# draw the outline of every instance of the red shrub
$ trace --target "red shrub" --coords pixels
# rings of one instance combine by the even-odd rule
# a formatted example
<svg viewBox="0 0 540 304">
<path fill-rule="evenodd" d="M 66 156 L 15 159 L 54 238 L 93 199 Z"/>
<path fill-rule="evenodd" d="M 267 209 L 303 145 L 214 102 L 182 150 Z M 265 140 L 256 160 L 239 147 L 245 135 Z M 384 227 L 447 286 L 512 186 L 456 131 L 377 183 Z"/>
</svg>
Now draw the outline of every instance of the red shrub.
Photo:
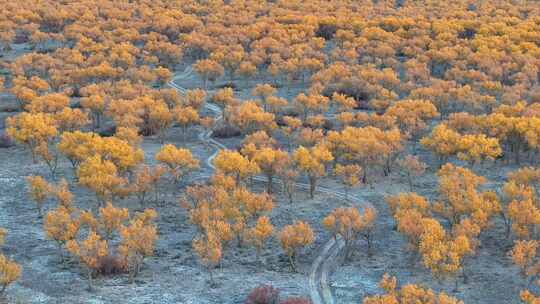
<svg viewBox="0 0 540 304">
<path fill-rule="evenodd" d="M 0 133 L 0 148 L 9 148 L 15 145 L 13 141 L 8 135 L 4 133 Z"/>
<path fill-rule="evenodd" d="M 98 260 L 98 264 L 97 271 L 100 275 L 104 275 L 105 276 L 118 274 L 127 272 L 122 262 L 119 257 L 112 255 L 107 255 Z"/>
<path fill-rule="evenodd" d="M 279 290 L 269 285 L 263 285 L 253 289 L 248 296 L 244 304 L 279 304 Z"/>
<path fill-rule="evenodd" d="M 282 304 L 310 304 L 312 303 L 310 299 L 301 297 L 290 297 L 292 298 L 288 298 L 281 302 L 279 303 Z"/>
</svg>

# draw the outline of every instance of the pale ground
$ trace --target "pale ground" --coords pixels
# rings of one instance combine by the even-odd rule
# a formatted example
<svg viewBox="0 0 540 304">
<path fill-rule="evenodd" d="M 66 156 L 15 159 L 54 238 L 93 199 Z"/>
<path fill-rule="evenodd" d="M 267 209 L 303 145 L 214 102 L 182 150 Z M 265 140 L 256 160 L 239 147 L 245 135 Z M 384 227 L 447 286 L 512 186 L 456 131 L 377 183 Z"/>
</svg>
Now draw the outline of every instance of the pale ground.
<svg viewBox="0 0 540 304">
<path fill-rule="evenodd" d="M 275 239 L 269 244 L 263 255 L 264 265 L 256 262 L 253 250 L 245 248 L 232 248 L 227 251 L 222 268 L 214 271 L 218 287 L 209 288 L 207 272 L 198 262 L 189 245 L 196 232 L 188 222 L 186 212 L 176 204 L 176 196 L 183 190 L 165 185 L 169 194 L 158 204 L 153 203 L 147 206 L 157 208 L 160 215 L 158 222 L 160 234 L 155 257 L 148 259 L 142 273 L 133 285 L 129 283 L 126 276 L 104 277 L 96 279 L 96 291 L 86 291 L 87 282 L 82 269 L 73 261 L 65 268 L 61 265 L 55 244 L 46 239 L 41 227 L 42 220 L 36 218 L 37 212 L 27 197 L 25 178 L 32 174 L 48 175 L 45 165 L 32 164 L 28 153 L 18 146 L 0 150 L 0 226 L 10 230 L 3 251 L 22 265 L 24 270 L 22 279 L 7 290 L 10 303 L 242 303 L 249 290 L 260 284 L 272 284 L 286 295 L 308 296 L 307 276 L 312 260 L 330 236 L 320 226 L 321 219 L 333 209 L 345 205 L 361 206 L 361 202 L 344 202 L 320 193 L 314 200 L 309 200 L 306 193 L 298 193 L 295 204 L 289 205 L 278 193 L 276 208 L 271 215 L 272 223 L 279 228 L 298 218 L 308 221 L 316 231 L 317 240 L 299 259 L 299 274 L 291 273 Z M 400 283 L 422 283 L 427 286 L 452 293 L 453 281 L 439 283 L 418 263 L 411 267 L 403 238 L 393 229 L 394 223 L 384 202 L 384 196 L 408 190 L 404 180 L 394 175 L 388 178 L 378 178 L 373 187 L 364 187 L 354 191 L 366 201 L 374 205 L 379 211 L 378 227 L 375 234 L 374 255 L 368 258 L 363 241 L 358 243 L 358 249 L 351 261 L 338 268 L 330 279 L 337 303 L 361 303 L 362 296 L 379 292 L 377 284 L 384 272 L 396 275 Z M 511 242 L 503 238 L 502 224 L 497 220 L 495 225 L 483 235 L 478 255 L 469 259 L 466 269 L 469 276 L 468 284 L 460 283 L 459 292 L 453 294 L 468 303 L 517 303 L 519 290 L 524 284 L 507 257 Z M 435 161 L 424 151 L 420 156 L 432 166 L 427 175 L 416 182 L 418 192 L 432 199 L 436 197 Z M 502 184 L 505 173 L 518 167 L 487 164 L 484 168 L 476 167 L 477 172 L 488 177 L 492 186 Z M 199 159 L 205 160 L 210 154 L 197 139 L 198 130 L 193 129 L 188 146 Z M 81 208 L 95 207 L 94 196 L 78 187 L 75 191 L 77 204 Z M 150 163 L 160 146 L 155 139 L 149 138 L 142 144 Z M 166 141 L 180 145 L 180 129 L 172 129 Z M 59 172 L 72 180 L 72 174 L 68 163 L 63 161 Z M 281 89 L 279 95 L 290 98 L 302 88 Z M 194 76 L 181 84 L 188 88 L 201 85 Z M 140 210 L 140 206 L 134 200 L 119 203 L 133 210 Z M 328 179 L 320 183 L 326 187 L 341 190 L 340 186 Z M 233 149 L 239 144 L 239 138 L 223 141 Z M 243 90 L 237 95 L 249 99 L 249 90 Z M 264 185 L 256 184 L 256 190 L 262 190 Z M 209 172 L 210 168 L 204 167 L 203 171 Z"/>
</svg>

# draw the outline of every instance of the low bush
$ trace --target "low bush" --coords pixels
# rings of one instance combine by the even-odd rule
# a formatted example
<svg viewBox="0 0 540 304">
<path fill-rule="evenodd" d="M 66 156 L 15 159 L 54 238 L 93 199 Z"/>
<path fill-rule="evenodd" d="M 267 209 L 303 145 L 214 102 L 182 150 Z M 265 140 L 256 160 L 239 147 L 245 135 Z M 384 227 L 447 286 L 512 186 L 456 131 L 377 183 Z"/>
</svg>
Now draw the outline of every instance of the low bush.
<svg viewBox="0 0 540 304">
<path fill-rule="evenodd" d="M 253 289 L 248 296 L 244 304 L 279 304 L 279 290 L 270 285 L 263 285 Z"/>
<path fill-rule="evenodd" d="M 101 275 L 105 276 L 118 274 L 122 273 L 126 273 L 126 269 L 124 265 L 119 257 L 114 255 L 108 255 L 103 257 L 99 259 L 98 265 L 97 272 Z"/>
<path fill-rule="evenodd" d="M 212 136 L 216 138 L 229 138 L 239 136 L 241 135 L 241 131 L 236 127 L 228 125 L 217 128 L 213 131 Z"/>
<path fill-rule="evenodd" d="M 8 135 L 4 133 L 0 133 L 0 148 L 9 148 L 15 145 L 12 140 Z"/>
<path fill-rule="evenodd" d="M 307 298 L 299 297 L 292 297 L 286 299 L 279 303 L 282 304 L 312 304 L 311 300 Z"/>
</svg>

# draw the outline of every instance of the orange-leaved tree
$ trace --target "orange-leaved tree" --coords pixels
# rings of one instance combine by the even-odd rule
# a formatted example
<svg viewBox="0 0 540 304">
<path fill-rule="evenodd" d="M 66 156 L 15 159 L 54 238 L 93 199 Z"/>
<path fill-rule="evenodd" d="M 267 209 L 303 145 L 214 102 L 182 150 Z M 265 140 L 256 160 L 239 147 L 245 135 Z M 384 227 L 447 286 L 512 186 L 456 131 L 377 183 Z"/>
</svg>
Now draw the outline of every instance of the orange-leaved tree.
<svg viewBox="0 0 540 304">
<path fill-rule="evenodd" d="M 81 224 L 79 217 L 64 206 L 59 206 L 59 207 L 50 211 L 45 215 L 43 223 L 43 228 L 47 237 L 57 243 L 59 252 L 62 262 L 64 262 L 63 246 L 69 241 L 73 240 L 77 237 Z"/>
<path fill-rule="evenodd" d="M 198 256 L 202 264 L 205 265 L 208 270 L 210 275 L 210 279 L 212 283 L 214 282 L 213 277 L 213 273 L 212 269 L 221 262 L 222 254 L 222 247 L 221 240 L 215 233 L 211 232 L 207 232 L 207 233 L 194 239 L 192 243 L 192 247 Z"/>
<path fill-rule="evenodd" d="M 237 183 L 243 181 L 247 178 L 259 173 L 260 169 L 255 161 L 249 159 L 236 151 L 224 150 L 220 150 L 216 157 L 214 158 L 213 162 L 217 170 L 222 173 L 227 175 L 231 175 L 235 178 Z"/>
<path fill-rule="evenodd" d="M 430 218 L 425 218 L 422 222 L 424 230 L 420 238 L 419 251 L 422 257 L 422 261 L 425 267 L 431 270 L 432 274 L 437 278 L 444 278 L 456 275 L 462 268 L 463 259 L 468 255 L 472 254 L 472 246 L 471 241 L 466 235 L 460 235 L 454 236 L 447 234 L 443 227 L 437 220 Z M 457 287 L 457 279 L 456 281 L 456 289 Z"/>
<path fill-rule="evenodd" d="M 345 241 L 345 248 L 344 261 L 347 261 L 350 257 L 354 243 L 359 237 L 363 237 L 367 241 L 369 254 L 371 252 L 372 236 L 376 214 L 375 209 L 367 206 L 362 214 L 357 208 L 351 207 L 346 208 L 344 207 L 335 209 L 327 216 L 323 219 L 322 223 L 325 229 L 329 231 L 335 238 L 339 236 Z"/>
<path fill-rule="evenodd" d="M 112 200 L 115 195 L 125 186 L 127 181 L 123 178 L 119 177 L 117 168 L 114 163 L 108 160 L 104 160 L 100 155 L 96 155 L 89 158 L 80 165 L 77 171 L 78 183 L 83 186 L 91 190 L 95 193 L 99 206 L 103 205 L 105 201 Z"/>
<path fill-rule="evenodd" d="M 131 281 L 139 274 L 139 272 L 145 258 L 153 255 L 155 246 L 158 236 L 157 226 L 154 222 L 157 216 L 157 212 L 153 209 L 145 209 L 144 211 L 137 214 L 132 218 L 127 226 L 119 225 L 119 231 L 121 239 L 118 249 L 120 256 L 123 261 L 124 265 L 129 272 Z"/>
<path fill-rule="evenodd" d="M 44 113 L 28 113 L 24 112 L 20 114 L 6 119 L 7 128 L 5 133 L 16 141 L 26 146 L 30 151 L 34 162 L 37 161 L 37 156 L 40 155 L 38 148 L 42 145 L 48 145 L 52 143 L 58 134 L 57 123 L 52 114 Z"/>
<path fill-rule="evenodd" d="M 436 303 L 443 304 L 465 304 L 461 301 L 444 293 L 437 293 L 430 289 L 426 289 L 420 286 L 411 284 L 405 285 L 398 289 L 397 286 L 397 281 L 395 277 L 390 277 L 389 275 L 385 274 L 379 284 L 379 286 L 383 289 L 385 293 L 381 295 L 368 296 L 363 299 L 363 304 L 403 304 L 407 303 L 424 304 Z"/>
<path fill-rule="evenodd" d="M 27 179 L 29 190 L 29 195 L 35 203 L 38 210 L 38 216 L 41 217 L 42 213 L 43 205 L 45 201 L 49 196 L 51 187 L 49 183 L 41 176 L 28 176 Z"/>
<path fill-rule="evenodd" d="M 427 129 L 429 120 L 431 120 L 439 116 L 439 114 L 435 106 L 429 100 L 404 100 L 396 103 L 386 109 L 385 114 L 396 118 L 396 122 L 403 133 L 408 135 L 415 144 L 420 136 L 422 135 L 423 131 Z"/>
<path fill-rule="evenodd" d="M 340 182 L 344 185 L 345 191 L 345 199 L 348 200 L 348 196 L 350 189 L 357 186 L 361 184 L 361 178 L 362 168 L 355 164 L 349 164 L 345 165 L 337 164 L 334 170 L 334 174 L 338 177 Z"/>
<path fill-rule="evenodd" d="M 165 144 L 155 156 L 155 159 L 160 163 L 167 167 L 171 176 L 172 176 L 175 183 L 178 183 L 181 179 L 183 177 L 189 173 L 199 168 L 199 159 L 194 158 L 190 150 L 182 148 L 177 148 L 171 144 Z"/>
<path fill-rule="evenodd" d="M 423 219 L 430 218 L 430 204 L 424 197 L 414 193 L 401 193 L 397 195 L 386 197 L 386 200 L 388 204 L 396 222 L 397 229 L 400 233 L 404 234 L 408 241 L 407 248 L 414 253 L 418 251 L 421 236 L 424 232 L 423 223 Z"/>
<path fill-rule="evenodd" d="M 203 81 L 203 85 L 205 90 L 207 88 L 207 84 L 209 80 L 213 82 L 214 81 L 223 76 L 225 71 L 223 66 L 217 62 L 213 60 L 209 59 L 198 60 L 193 66 L 193 69 L 199 74 Z"/>
<path fill-rule="evenodd" d="M 293 224 L 285 226 L 279 233 L 279 238 L 281 246 L 284 251 L 288 257 L 291 269 L 295 272 L 297 271 L 296 262 L 297 256 L 300 250 L 301 249 L 308 246 L 313 242 L 315 237 L 312 229 L 308 223 L 302 221 L 298 221 Z"/>
<path fill-rule="evenodd" d="M 11 284 L 19 279 L 21 275 L 22 269 L 20 265 L 13 261 L 9 259 L 4 255 L 0 253 L 0 296 L 3 295 L 7 287 Z M 7 233 L 6 229 L 0 228 L 0 246 L 4 245 L 5 237 Z"/>
<path fill-rule="evenodd" d="M 282 167 L 287 160 L 288 154 L 280 149 L 274 149 L 270 147 L 265 147 L 258 149 L 255 148 L 254 151 L 246 152 L 251 145 L 246 145 L 242 151 L 245 154 L 254 162 L 255 162 L 267 179 L 267 192 L 272 193 L 272 189 L 273 178 Z"/>
<path fill-rule="evenodd" d="M 513 247 L 509 254 L 514 264 L 519 267 L 521 276 L 526 280 L 528 286 L 532 280 L 536 278 L 540 272 L 540 256 L 538 256 L 538 247 L 540 246 L 540 242 L 536 240 L 519 240 L 515 242 Z"/>
<path fill-rule="evenodd" d="M 179 106 L 173 109 L 174 118 L 177 123 L 182 129 L 182 139 L 184 143 L 186 141 L 186 137 L 187 129 L 191 126 L 196 124 L 200 122 L 200 118 L 198 113 L 196 109 L 190 106 Z"/>
<path fill-rule="evenodd" d="M 122 227 L 124 223 L 129 217 L 129 213 L 127 208 L 118 208 L 114 206 L 111 202 L 107 202 L 105 207 L 99 208 L 99 226 L 105 239 L 110 240 L 114 232 L 118 230 Z"/>
<path fill-rule="evenodd" d="M 331 152 L 327 148 L 324 144 L 320 144 L 309 149 L 301 146 L 293 153 L 293 158 L 299 171 L 304 172 L 308 177 L 310 184 L 309 195 L 310 193 L 310 198 L 314 198 L 314 193 L 316 189 L 316 184 L 319 178 L 326 174 L 326 164 L 330 162 L 334 159 Z"/>
<path fill-rule="evenodd" d="M 135 176 L 131 184 L 131 188 L 137 197 L 140 204 L 143 204 L 148 194 L 152 191 L 154 192 L 154 201 L 158 202 L 159 196 L 159 189 L 158 184 L 162 177 L 168 170 L 162 165 L 157 165 L 153 166 L 143 165 L 135 172 Z"/>
<path fill-rule="evenodd" d="M 257 219 L 256 224 L 251 228 L 247 229 L 245 238 L 248 243 L 252 245 L 256 249 L 257 259 L 259 259 L 263 248 L 266 241 L 271 237 L 273 233 L 274 227 L 271 223 L 269 218 L 266 216 L 262 216 Z"/>
<path fill-rule="evenodd" d="M 85 265 L 87 272 L 89 287 L 93 289 L 93 278 L 100 264 L 101 259 L 109 255 L 109 250 L 107 241 L 101 239 L 101 238 L 95 231 L 91 230 L 88 235 L 87 238 L 81 241 L 73 240 L 68 241 L 65 246 L 68 252 L 79 259 L 81 263 Z"/>
<path fill-rule="evenodd" d="M 482 226 L 487 226 L 490 218 L 500 211 L 499 201 L 491 199 L 487 192 L 482 193 L 477 189 L 482 185 L 486 183 L 486 179 L 482 176 L 478 176 L 468 169 L 447 163 L 438 171 L 439 181 L 439 200 L 433 206 L 434 211 L 448 220 L 452 226 L 458 224 L 464 217 L 474 218 L 476 217 L 483 222 Z"/>
<path fill-rule="evenodd" d="M 408 155 L 407 156 L 397 161 L 397 164 L 403 173 L 406 177 L 409 185 L 409 191 L 413 191 L 414 184 L 413 182 L 413 178 L 417 178 L 422 175 L 423 175 L 428 165 L 419 160 L 418 156 Z"/>
</svg>

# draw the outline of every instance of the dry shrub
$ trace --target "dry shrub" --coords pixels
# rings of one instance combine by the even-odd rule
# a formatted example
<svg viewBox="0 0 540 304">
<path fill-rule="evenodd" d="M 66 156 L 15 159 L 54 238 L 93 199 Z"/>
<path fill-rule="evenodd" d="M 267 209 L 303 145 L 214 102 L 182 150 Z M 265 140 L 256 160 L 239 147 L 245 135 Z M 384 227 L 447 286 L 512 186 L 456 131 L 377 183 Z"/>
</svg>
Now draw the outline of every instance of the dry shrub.
<svg viewBox="0 0 540 304">
<path fill-rule="evenodd" d="M 254 288 L 250 293 L 246 299 L 245 304 L 279 304 L 279 290 L 270 285 L 261 285 L 261 286 Z"/>
<path fill-rule="evenodd" d="M 237 128 L 233 126 L 227 125 L 225 125 L 214 130 L 212 134 L 213 137 L 220 138 L 229 138 L 239 136 L 241 135 L 241 131 Z"/>
<path fill-rule="evenodd" d="M 126 273 L 126 268 L 124 264 L 121 259 L 117 256 L 113 255 L 107 255 L 99 260 L 97 271 L 99 274 L 105 276 Z"/>
<path fill-rule="evenodd" d="M 15 145 L 12 140 L 7 134 L 3 133 L 1 133 L 0 136 L 0 148 L 9 148 L 14 146 Z"/>
<path fill-rule="evenodd" d="M 311 300 L 307 298 L 301 297 L 290 297 L 292 298 L 288 298 L 281 302 L 280 304 L 312 304 Z"/>
</svg>

